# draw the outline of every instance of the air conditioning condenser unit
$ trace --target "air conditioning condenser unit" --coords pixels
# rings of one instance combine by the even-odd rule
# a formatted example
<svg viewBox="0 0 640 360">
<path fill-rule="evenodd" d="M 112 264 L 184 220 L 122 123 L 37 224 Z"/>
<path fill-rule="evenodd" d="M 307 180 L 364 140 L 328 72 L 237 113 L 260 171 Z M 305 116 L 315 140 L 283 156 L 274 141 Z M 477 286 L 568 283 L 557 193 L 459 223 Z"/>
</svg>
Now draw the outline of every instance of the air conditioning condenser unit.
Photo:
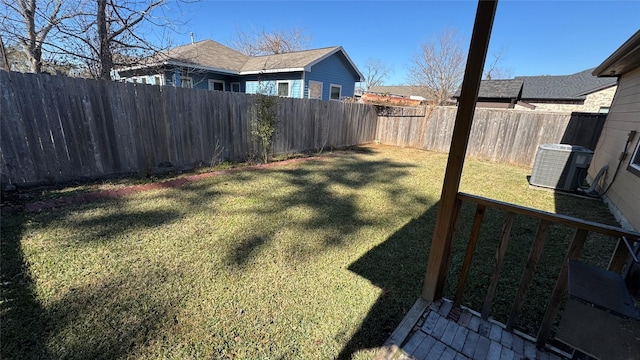
<svg viewBox="0 0 640 360">
<path fill-rule="evenodd" d="M 562 144 L 545 144 L 539 146 L 536 156 L 530 181 L 531 185 L 549 188 L 566 191 L 573 191 L 577 190 L 584 180 L 593 155 L 593 151 L 581 146 Z"/>
</svg>

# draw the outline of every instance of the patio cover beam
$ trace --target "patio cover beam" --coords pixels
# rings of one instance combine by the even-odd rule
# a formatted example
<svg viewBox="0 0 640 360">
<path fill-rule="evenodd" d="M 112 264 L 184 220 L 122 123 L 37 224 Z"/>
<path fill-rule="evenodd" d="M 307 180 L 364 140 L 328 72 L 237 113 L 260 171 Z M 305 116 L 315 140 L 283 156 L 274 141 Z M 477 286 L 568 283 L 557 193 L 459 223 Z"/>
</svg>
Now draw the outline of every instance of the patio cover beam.
<svg viewBox="0 0 640 360">
<path fill-rule="evenodd" d="M 481 79 L 498 1 L 494 0 L 480 0 L 478 4 L 466 66 L 459 101 L 442 191 L 437 213 L 436 222 L 429 255 L 422 293 L 422 298 L 429 301 L 433 301 L 441 297 L 447 274 L 451 253 L 451 245 L 453 238 L 453 226 L 457 217 L 457 211 L 456 200 L 472 123 Z"/>
</svg>

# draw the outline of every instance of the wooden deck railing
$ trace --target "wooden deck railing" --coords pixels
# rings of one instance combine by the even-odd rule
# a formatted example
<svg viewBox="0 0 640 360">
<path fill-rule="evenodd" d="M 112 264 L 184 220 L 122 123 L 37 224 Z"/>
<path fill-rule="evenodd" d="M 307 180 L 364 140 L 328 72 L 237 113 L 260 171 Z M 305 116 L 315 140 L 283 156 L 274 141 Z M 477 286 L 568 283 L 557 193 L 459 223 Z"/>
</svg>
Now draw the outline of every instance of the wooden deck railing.
<svg viewBox="0 0 640 360">
<path fill-rule="evenodd" d="M 640 242 L 640 234 L 620 228 L 583 220 L 563 215 L 555 214 L 498 201 L 463 193 L 458 193 L 455 213 L 459 214 L 459 209 L 463 202 L 476 203 L 476 211 L 454 300 L 454 304 L 459 305 L 462 300 L 465 286 L 470 270 L 484 215 L 487 207 L 507 211 L 494 261 L 493 271 L 480 315 L 485 319 L 489 317 L 510 235 L 511 229 L 516 215 L 523 215 L 540 220 L 527 261 L 525 269 L 506 324 L 508 330 L 512 330 L 519 316 L 535 274 L 551 224 L 561 224 L 576 229 L 575 234 L 568 248 L 563 265 L 557 280 L 536 337 L 539 346 L 543 346 L 549 335 L 555 318 L 558 314 L 567 286 L 568 259 L 575 259 L 579 257 L 589 233 L 597 233 L 619 239 L 618 243 L 609 262 L 608 270 L 620 273 L 629 255 L 627 247 L 621 240 L 623 236 L 633 242 Z M 453 219 L 454 225 L 457 219 Z"/>
</svg>

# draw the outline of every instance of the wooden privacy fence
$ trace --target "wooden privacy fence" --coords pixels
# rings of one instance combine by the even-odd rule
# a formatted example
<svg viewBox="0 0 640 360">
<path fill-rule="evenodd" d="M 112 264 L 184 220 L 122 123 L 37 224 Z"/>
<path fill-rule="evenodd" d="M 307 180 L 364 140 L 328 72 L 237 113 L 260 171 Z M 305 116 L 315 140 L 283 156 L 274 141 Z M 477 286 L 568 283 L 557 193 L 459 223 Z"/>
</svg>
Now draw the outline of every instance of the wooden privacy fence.
<svg viewBox="0 0 640 360">
<path fill-rule="evenodd" d="M 606 117 L 605 114 L 576 113 L 572 114 L 490 109 L 479 109 L 475 111 L 473 124 L 467 150 L 467 156 L 523 166 L 532 167 L 538 145 L 550 143 L 565 143 L 584 146 L 593 150 L 596 145 Z M 435 108 L 418 108 L 408 109 L 398 117 L 397 113 L 378 116 L 377 140 L 384 144 L 411 147 L 448 153 L 453 130 L 457 107 L 437 107 Z"/>
<path fill-rule="evenodd" d="M 240 93 L 209 91 L 81 79 L 43 74 L 39 75 L 0 71 L 0 167 L 2 184 L 27 184 L 101 177 L 109 175 L 148 171 L 161 166 L 178 167 L 210 162 L 217 151 L 221 149 L 220 160 L 243 161 L 252 150 L 251 135 L 251 111 L 255 96 Z M 372 141 L 375 135 L 377 116 L 372 106 L 362 104 L 284 98 L 277 104 L 277 113 L 281 121 L 277 128 L 272 149 L 274 153 L 282 153 L 354 145 Z"/>
<path fill-rule="evenodd" d="M 243 161 L 252 151 L 251 134 L 251 116 L 255 96 L 239 93 L 209 91 L 90 80 L 57 76 L 28 74 L 0 71 L 0 181 L 4 184 L 31 184 L 99 177 L 136 172 L 149 172 L 160 167 L 178 168 L 211 162 L 214 155 L 219 155 L 217 160 Z M 448 152 L 457 109 L 452 107 L 383 107 L 343 102 L 283 98 L 277 105 L 279 122 L 271 150 L 275 154 L 354 145 L 377 140 L 384 144 Z M 569 143 L 595 149 L 606 115 L 578 113 L 569 114 L 490 109 L 476 109 L 467 156 L 531 167 L 539 145 L 547 143 Z"/>
</svg>

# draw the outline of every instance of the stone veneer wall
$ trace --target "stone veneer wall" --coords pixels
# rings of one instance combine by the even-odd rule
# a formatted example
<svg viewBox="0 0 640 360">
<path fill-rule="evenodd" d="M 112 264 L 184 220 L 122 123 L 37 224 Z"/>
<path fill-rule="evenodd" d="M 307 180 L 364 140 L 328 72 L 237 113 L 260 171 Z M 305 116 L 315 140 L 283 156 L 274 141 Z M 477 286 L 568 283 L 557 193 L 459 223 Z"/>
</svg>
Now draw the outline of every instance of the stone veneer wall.
<svg viewBox="0 0 640 360">
<path fill-rule="evenodd" d="M 617 88 L 617 86 L 613 86 L 608 88 L 595 92 L 586 96 L 586 98 L 583 104 L 568 104 L 546 103 L 529 103 L 537 107 L 532 111 L 568 112 L 590 112 L 595 113 L 599 112 L 601 106 L 610 106 Z M 515 109 L 520 110 L 533 110 L 516 104 Z"/>
</svg>

